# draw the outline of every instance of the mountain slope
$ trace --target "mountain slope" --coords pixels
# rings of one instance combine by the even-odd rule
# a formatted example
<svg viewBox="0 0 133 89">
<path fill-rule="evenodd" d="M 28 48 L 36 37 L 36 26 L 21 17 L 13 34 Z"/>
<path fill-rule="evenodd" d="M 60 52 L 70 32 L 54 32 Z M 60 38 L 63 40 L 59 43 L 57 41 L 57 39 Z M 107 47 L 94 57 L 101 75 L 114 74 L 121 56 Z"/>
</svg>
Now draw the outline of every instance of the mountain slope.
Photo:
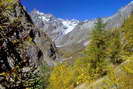
<svg viewBox="0 0 133 89">
<path fill-rule="evenodd" d="M 131 72 L 132 71 L 130 71 L 127 69 L 133 70 L 133 65 L 132 67 L 133 61 L 129 60 L 127 61 L 126 61 L 120 65 L 114 70 L 113 70 L 112 74 L 110 74 L 102 78 L 91 84 L 85 83 L 81 85 L 74 89 L 132 89 L 133 85 L 133 79 L 132 81 L 133 76 Z"/>
<path fill-rule="evenodd" d="M 57 48 L 58 47 L 61 51 L 62 52 L 69 53 L 71 55 L 76 52 L 82 50 L 89 42 L 89 34 L 95 25 L 96 19 L 94 20 L 89 21 L 89 20 L 84 21 L 70 20 L 65 20 L 57 18 L 51 15 L 42 13 L 38 11 L 34 10 L 33 12 L 32 10 L 31 16 L 33 20 L 34 23 L 45 32 L 50 36 L 55 43 Z M 117 28 L 121 26 L 128 17 L 132 14 L 133 10 L 133 2 L 130 2 L 129 4 L 122 8 L 115 14 L 114 15 L 109 17 L 103 18 L 101 19 L 106 23 L 107 23 L 106 29 L 108 29 Z M 47 20 L 43 18 L 48 18 Z"/>
<path fill-rule="evenodd" d="M 38 27 L 42 29 L 42 31 L 46 32 L 49 36 L 54 41 L 63 36 L 67 34 L 73 30 L 79 22 L 78 20 L 74 20 L 68 21 L 70 20 L 65 20 L 57 18 L 50 14 L 45 14 L 36 10 L 34 10 L 31 12 L 31 16 L 33 20 Z"/>
<path fill-rule="evenodd" d="M 39 31 L 39 29 L 35 27 L 30 17 L 19 1 L 15 0 L 0 0 L 0 89 L 25 89 L 27 88 L 36 86 L 35 82 L 37 77 L 39 74 L 38 68 L 39 64 L 44 62 L 44 60 L 47 61 L 51 60 L 51 64 L 55 63 L 53 61 L 57 59 L 57 52 L 56 48 L 53 43 L 44 32 Z"/>
</svg>

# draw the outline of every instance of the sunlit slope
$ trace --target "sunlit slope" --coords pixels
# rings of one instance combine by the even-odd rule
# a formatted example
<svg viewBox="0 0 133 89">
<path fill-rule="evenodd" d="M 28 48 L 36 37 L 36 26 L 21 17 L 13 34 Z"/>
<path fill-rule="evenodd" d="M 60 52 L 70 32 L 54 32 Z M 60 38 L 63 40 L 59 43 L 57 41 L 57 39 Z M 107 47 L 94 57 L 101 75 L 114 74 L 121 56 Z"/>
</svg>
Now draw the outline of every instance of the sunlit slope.
<svg viewBox="0 0 133 89">
<path fill-rule="evenodd" d="M 119 66 L 113 71 L 103 78 L 102 78 L 91 84 L 86 83 L 81 85 L 82 86 L 80 86 L 74 89 L 133 89 L 133 61 L 129 60 L 131 61 L 126 61 L 122 64 Z"/>
</svg>

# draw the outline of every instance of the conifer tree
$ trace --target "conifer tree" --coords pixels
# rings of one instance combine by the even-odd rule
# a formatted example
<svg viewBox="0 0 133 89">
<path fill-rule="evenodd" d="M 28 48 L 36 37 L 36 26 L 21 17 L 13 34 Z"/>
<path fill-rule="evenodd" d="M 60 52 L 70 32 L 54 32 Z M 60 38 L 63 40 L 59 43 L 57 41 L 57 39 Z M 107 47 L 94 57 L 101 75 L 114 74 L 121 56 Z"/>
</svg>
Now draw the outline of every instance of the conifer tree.
<svg viewBox="0 0 133 89">
<path fill-rule="evenodd" d="M 122 31 L 121 29 L 122 33 L 122 44 L 123 54 L 127 56 L 133 55 L 133 15 L 131 15 L 125 22 L 122 27 Z"/>
<path fill-rule="evenodd" d="M 104 68 L 106 65 L 106 51 L 107 45 L 108 35 L 105 29 L 105 25 L 102 20 L 103 19 L 98 18 L 100 19 L 97 19 L 97 21 L 95 27 L 92 31 L 90 38 L 90 40 L 91 38 L 90 43 L 87 48 L 85 52 L 85 55 L 86 53 L 90 61 L 91 65 L 91 67 L 95 69 L 95 73 L 96 72 L 103 74 L 104 74 L 105 68 Z"/>
<path fill-rule="evenodd" d="M 121 48 L 121 38 L 120 29 L 114 29 L 108 32 L 110 32 L 110 37 L 109 35 L 110 39 L 108 42 L 107 55 L 109 59 L 111 62 L 111 63 L 116 64 L 120 64 L 122 62 L 121 53 L 122 49 Z"/>
</svg>

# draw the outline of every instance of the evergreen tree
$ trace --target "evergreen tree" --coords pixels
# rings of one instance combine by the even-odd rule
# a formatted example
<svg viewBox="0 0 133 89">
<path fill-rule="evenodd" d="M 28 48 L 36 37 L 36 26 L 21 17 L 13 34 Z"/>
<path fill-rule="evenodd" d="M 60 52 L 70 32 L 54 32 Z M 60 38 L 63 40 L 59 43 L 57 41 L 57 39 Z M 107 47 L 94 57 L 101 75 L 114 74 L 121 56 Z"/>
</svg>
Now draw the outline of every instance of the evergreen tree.
<svg viewBox="0 0 133 89">
<path fill-rule="evenodd" d="M 110 40 L 108 42 L 107 55 L 109 59 L 111 62 L 111 63 L 116 64 L 118 64 L 122 62 L 121 53 L 122 49 L 121 48 L 121 38 L 120 29 L 114 29 L 108 32 L 111 34 L 109 36 Z"/>
<path fill-rule="evenodd" d="M 104 29 L 105 29 L 105 25 L 102 21 L 102 19 L 98 19 L 96 23 L 95 27 L 92 31 L 90 39 L 91 39 L 90 43 L 85 52 L 88 56 L 90 60 L 92 67 L 93 68 L 97 70 L 97 72 L 102 73 L 103 73 L 104 69 L 105 68 L 103 68 L 105 64 L 106 66 L 106 51 L 108 38 L 108 34 L 107 33 Z"/>
<path fill-rule="evenodd" d="M 63 64 L 59 64 L 53 68 L 53 70 L 50 75 L 49 81 L 49 85 L 47 89 L 74 89 L 73 82 L 73 71 L 71 67 L 71 66 L 66 63 L 61 63 Z"/>
<path fill-rule="evenodd" d="M 121 30 L 122 34 L 122 44 L 123 54 L 127 56 L 133 55 L 133 15 L 131 16 L 126 20 L 121 29 L 123 30 Z"/>
</svg>

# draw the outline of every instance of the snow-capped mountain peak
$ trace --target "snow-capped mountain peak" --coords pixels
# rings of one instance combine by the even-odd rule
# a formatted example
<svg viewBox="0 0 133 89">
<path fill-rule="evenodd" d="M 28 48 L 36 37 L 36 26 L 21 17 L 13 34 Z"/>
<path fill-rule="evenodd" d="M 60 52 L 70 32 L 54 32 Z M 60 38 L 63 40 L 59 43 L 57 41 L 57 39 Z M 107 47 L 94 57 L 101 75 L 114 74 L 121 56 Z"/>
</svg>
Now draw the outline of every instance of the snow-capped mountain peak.
<svg viewBox="0 0 133 89">
<path fill-rule="evenodd" d="M 61 36 L 65 35 L 69 33 L 78 25 L 80 21 L 76 20 L 72 19 L 74 20 L 65 20 L 60 18 L 56 18 L 56 17 L 50 14 L 46 14 L 38 11 L 37 10 L 33 10 L 31 13 L 31 17 L 32 17 L 34 23 L 38 26 L 40 27 L 38 28 L 43 28 L 45 32 L 49 33 L 48 34 L 50 33 L 49 37 L 50 36 L 53 40 L 57 39 Z"/>
<path fill-rule="evenodd" d="M 52 18 L 56 18 L 51 14 L 45 14 L 41 12 L 40 12 L 37 10 L 33 10 L 31 13 L 31 16 L 32 14 L 33 18 L 37 18 L 42 20 L 43 21 L 47 21 L 47 22 L 51 20 Z"/>
</svg>

